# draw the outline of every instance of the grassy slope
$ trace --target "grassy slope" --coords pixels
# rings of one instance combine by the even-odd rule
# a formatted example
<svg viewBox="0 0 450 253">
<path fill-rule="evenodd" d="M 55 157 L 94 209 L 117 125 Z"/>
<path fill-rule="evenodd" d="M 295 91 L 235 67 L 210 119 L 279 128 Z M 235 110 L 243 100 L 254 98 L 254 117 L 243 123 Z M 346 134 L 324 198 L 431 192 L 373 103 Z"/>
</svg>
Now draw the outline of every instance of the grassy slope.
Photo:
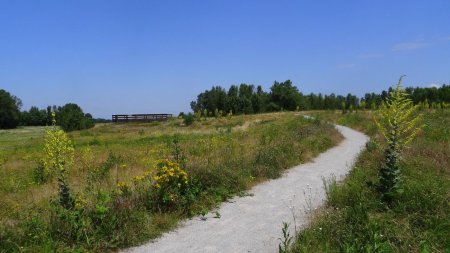
<svg viewBox="0 0 450 253">
<path fill-rule="evenodd" d="M 173 120 L 162 123 L 120 125 L 102 124 L 92 129 L 69 133 L 75 144 L 76 154 L 75 165 L 70 170 L 69 180 L 72 191 L 86 200 L 86 208 L 80 213 L 72 213 L 62 221 L 49 204 L 49 199 L 56 196 L 56 183 L 52 181 L 42 184 L 34 183 L 33 176 L 37 162 L 43 155 L 42 151 L 44 128 L 28 128 L 0 132 L 0 227 L 0 251 L 44 251 L 52 249 L 59 251 L 107 251 L 138 244 L 156 236 L 176 225 L 179 219 L 206 211 L 232 195 L 237 194 L 266 179 L 278 177 L 284 169 L 308 160 L 338 142 L 341 137 L 331 126 L 315 121 L 306 120 L 293 113 L 278 113 L 203 120 L 187 127 L 181 126 L 181 120 Z M 125 182 L 133 185 L 132 178 L 152 168 L 159 159 L 173 158 L 174 150 L 173 139 L 178 139 L 181 154 L 187 158 L 184 167 L 196 184 L 198 191 L 188 209 L 174 208 L 169 211 L 159 212 L 145 202 L 148 189 L 132 188 L 129 195 L 118 195 L 117 182 Z M 108 167 L 107 174 L 89 186 L 86 181 L 91 170 Z M 107 213 L 99 213 L 99 205 L 106 206 Z M 113 162 L 108 163 L 107 158 L 109 153 L 114 154 Z"/>
<path fill-rule="evenodd" d="M 318 112 L 316 116 L 361 130 L 369 134 L 372 138 L 367 150 L 362 153 L 351 173 L 342 184 L 330 184 L 329 198 L 324 208 L 317 213 L 310 227 L 299 234 L 292 252 L 450 252 L 450 127 L 450 110 L 437 110 L 435 111 L 424 111 L 424 120 L 426 125 L 421 135 L 410 144 L 410 148 L 405 150 L 401 164 L 402 169 L 404 192 L 392 207 L 387 207 L 379 201 L 380 197 L 368 186 L 367 182 L 377 182 L 377 171 L 383 159 L 383 148 L 369 112 L 343 115 L 327 112 Z"/>
</svg>

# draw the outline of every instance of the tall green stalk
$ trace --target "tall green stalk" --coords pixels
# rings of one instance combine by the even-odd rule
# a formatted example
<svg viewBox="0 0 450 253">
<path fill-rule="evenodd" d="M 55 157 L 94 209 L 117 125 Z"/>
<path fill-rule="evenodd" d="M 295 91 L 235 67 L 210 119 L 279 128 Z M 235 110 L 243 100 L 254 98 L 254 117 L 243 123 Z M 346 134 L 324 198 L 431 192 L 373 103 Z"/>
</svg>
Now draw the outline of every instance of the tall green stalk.
<svg viewBox="0 0 450 253">
<path fill-rule="evenodd" d="M 379 171 L 379 183 L 377 188 L 383 196 L 383 200 L 388 202 L 392 200 L 395 194 L 401 191 L 401 173 L 399 165 L 401 154 L 406 145 L 413 140 L 420 130 L 419 122 L 421 118 L 421 114 L 417 114 L 418 107 L 414 105 L 408 94 L 401 88 L 401 83 L 404 76 L 401 76 L 395 89 L 391 91 L 379 110 L 376 115 L 375 121 L 381 133 L 384 137 L 387 145 L 384 152 L 385 160 Z"/>
<path fill-rule="evenodd" d="M 74 200 L 70 193 L 67 177 L 67 168 L 72 165 L 74 158 L 74 149 L 72 143 L 63 130 L 59 129 L 56 125 L 55 114 L 53 113 L 52 126 L 46 131 L 44 145 L 45 156 L 43 160 L 43 163 L 47 174 L 52 175 L 56 174 L 57 178 L 59 191 L 58 194 L 60 203 L 64 208 L 69 209 L 73 208 L 74 204 Z"/>
</svg>

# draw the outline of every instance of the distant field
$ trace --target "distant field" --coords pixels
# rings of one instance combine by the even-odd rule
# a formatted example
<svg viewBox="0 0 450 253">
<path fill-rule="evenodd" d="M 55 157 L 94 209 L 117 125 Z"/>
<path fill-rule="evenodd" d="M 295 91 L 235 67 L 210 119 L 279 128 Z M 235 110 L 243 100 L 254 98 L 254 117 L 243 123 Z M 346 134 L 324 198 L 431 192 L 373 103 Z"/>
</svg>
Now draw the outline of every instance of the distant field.
<svg viewBox="0 0 450 253">
<path fill-rule="evenodd" d="M 341 136 L 332 126 L 316 120 L 306 119 L 296 113 L 265 114 L 202 119 L 189 126 L 183 126 L 181 119 L 174 119 L 164 122 L 121 124 L 99 124 L 91 129 L 68 133 L 75 146 L 75 163 L 69 170 L 69 183 L 73 194 L 86 200 L 86 209 L 83 214 L 87 224 L 83 223 L 86 228 L 76 228 L 74 234 L 81 233 L 81 237 L 72 235 L 60 236 L 52 225 L 52 218 L 49 214 L 49 199 L 56 197 L 57 187 L 55 180 L 39 185 L 35 179 L 36 169 L 43 155 L 43 138 L 46 127 L 30 127 L 0 131 L 0 232 L 0 248 L 8 248 L 14 251 L 18 245 L 32 251 L 46 247 L 70 251 L 75 249 L 100 251 L 115 249 L 139 243 L 156 236 L 175 225 L 180 218 L 205 212 L 228 197 L 240 193 L 253 185 L 266 179 L 278 177 L 284 169 L 309 160 L 341 140 Z M 157 162 L 162 159 L 175 160 L 177 156 L 197 189 L 188 207 L 174 207 L 166 211 L 156 211 L 145 201 L 144 190 L 133 187 L 133 178 L 153 169 Z M 96 225 L 99 196 L 104 196 L 113 199 L 106 204 L 107 215 L 118 222 L 107 225 Z M 123 201 L 124 195 L 118 194 L 118 182 L 132 186 L 126 215 L 117 209 L 116 201 Z M 107 168 L 107 173 L 92 185 L 87 183 L 90 170 Z M 88 215 L 89 208 L 93 208 L 92 217 Z M 29 221 L 34 225 L 30 233 Z M 30 239 L 27 233 L 39 239 Z"/>
<path fill-rule="evenodd" d="M 5 151 L 13 149 L 17 149 L 19 148 L 33 146 L 34 144 L 41 143 L 45 128 L 46 127 L 37 126 L 35 127 L 22 127 L 17 129 L 7 130 L 0 130 L 0 150 Z"/>
</svg>

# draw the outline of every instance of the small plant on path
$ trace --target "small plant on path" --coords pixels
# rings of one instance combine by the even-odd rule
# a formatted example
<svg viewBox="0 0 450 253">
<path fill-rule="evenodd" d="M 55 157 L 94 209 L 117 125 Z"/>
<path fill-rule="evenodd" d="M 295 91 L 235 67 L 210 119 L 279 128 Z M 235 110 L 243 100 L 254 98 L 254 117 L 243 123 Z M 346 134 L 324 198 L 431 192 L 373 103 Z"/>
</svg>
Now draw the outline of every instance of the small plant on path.
<svg viewBox="0 0 450 253">
<path fill-rule="evenodd" d="M 282 233 L 282 238 L 280 238 L 278 239 L 282 242 L 279 243 L 279 253 L 288 253 L 293 239 L 289 231 L 289 223 L 285 222 L 283 222 Z"/>
</svg>

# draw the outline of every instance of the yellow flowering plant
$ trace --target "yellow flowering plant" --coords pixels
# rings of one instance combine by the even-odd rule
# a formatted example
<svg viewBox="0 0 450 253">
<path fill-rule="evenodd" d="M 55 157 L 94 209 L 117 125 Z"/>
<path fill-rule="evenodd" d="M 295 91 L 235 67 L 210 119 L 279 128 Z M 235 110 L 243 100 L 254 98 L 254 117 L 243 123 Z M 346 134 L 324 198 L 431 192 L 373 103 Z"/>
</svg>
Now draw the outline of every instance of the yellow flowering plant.
<svg viewBox="0 0 450 253">
<path fill-rule="evenodd" d="M 122 181 L 117 183 L 117 187 L 122 195 L 129 195 L 131 192 L 131 188 L 129 184 L 125 182 Z"/>
<path fill-rule="evenodd" d="M 156 165 L 154 173 L 150 174 L 152 183 L 151 186 L 157 194 L 158 202 L 167 205 L 171 205 L 177 203 L 181 197 L 185 194 L 188 187 L 188 175 L 186 171 L 181 168 L 178 163 L 172 162 L 168 160 L 162 160 Z"/>
<path fill-rule="evenodd" d="M 83 196 L 79 194 L 75 198 L 75 210 L 79 210 L 80 211 L 82 210 L 86 207 L 87 203 L 87 199 Z"/>
<path fill-rule="evenodd" d="M 74 149 L 72 143 L 64 131 L 56 127 L 55 112 L 52 113 L 53 118 L 51 127 L 46 131 L 44 139 L 44 150 L 45 154 L 43 161 L 44 168 L 47 174 L 51 176 L 55 174 L 57 175 L 59 190 L 59 202 L 65 209 L 72 209 L 76 203 L 71 195 L 66 176 L 68 168 L 73 164 L 74 156 Z"/>
<path fill-rule="evenodd" d="M 46 130 L 44 140 L 44 148 L 45 156 L 43 160 L 44 167 L 49 174 L 61 173 L 65 173 L 66 169 L 72 165 L 74 160 L 74 149 L 72 143 L 64 131 L 56 127 L 55 113 L 53 111 L 53 123 L 51 127 Z"/>
<path fill-rule="evenodd" d="M 421 119 L 422 115 L 417 113 L 418 107 L 414 105 L 410 95 L 405 92 L 401 86 L 402 76 L 399 80 L 397 86 L 391 91 L 374 118 L 377 126 L 380 132 L 385 139 L 387 145 L 385 149 L 385 163 L 379 168 L 379 184 L 377 188 L 383 194 L 383 200 L 390 202 L 395 194 L 402 192 L 401 185 L 401 173 L 399 163 L 401 154 L 406 145 L 414 139 L 422 128 Z"/>
</svg>

